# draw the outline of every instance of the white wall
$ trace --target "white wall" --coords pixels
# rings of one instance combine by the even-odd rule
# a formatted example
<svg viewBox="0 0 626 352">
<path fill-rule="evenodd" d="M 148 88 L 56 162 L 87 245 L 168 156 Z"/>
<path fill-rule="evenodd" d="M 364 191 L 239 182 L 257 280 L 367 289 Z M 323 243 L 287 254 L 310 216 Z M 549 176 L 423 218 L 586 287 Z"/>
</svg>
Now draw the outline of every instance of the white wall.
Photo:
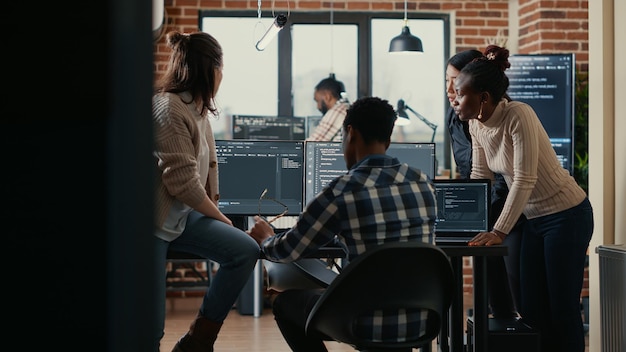
<svg viewBox="0 0 626 352">
<path fill-rule="evenodd" d="M 626 140 L 623 135 L 626 130 L 626 119 L 616 117 L 618 98 L 626 95 L 626 87 L 622 84 L 626 79 L 626 67 L 623 63 L 626 56 L 626 43 L 623 39 L 626 28 L 626 22 L 618 20 L 617 15 L 626 13 L 626 3 L 622 0 L 598 0 L 589 2 L 589 194 L 594 210 L 595 228 L 589 251 L 590 262 L 589 269 L 590 316 L 589 352 L 601 352 L 601 331 L 599 277 L 597 247 L 606 244 L 626 244 Z"/>
</svg>

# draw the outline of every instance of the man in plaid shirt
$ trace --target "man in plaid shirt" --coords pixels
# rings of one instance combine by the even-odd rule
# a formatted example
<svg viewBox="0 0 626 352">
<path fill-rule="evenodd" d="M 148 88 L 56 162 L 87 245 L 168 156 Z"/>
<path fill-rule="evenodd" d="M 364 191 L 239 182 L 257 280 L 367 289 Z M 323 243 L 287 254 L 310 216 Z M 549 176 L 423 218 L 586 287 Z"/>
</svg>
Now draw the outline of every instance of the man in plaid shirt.
<svg viewBox="0 0 626 352">
<path fill-rule="evenodd" d="M 408 241 L 434 242 L 434 227 L 436 215 L 436 198 L 433 184 L 426 174 L 386 154 L 396 118 L 396 113 L 388 101 L 375 97 L 363 97 L 351 105 L 343 122 L 342 135 L 342 146 L 348 172 L 332 181 L 309 203 L 292 228 L 276 235 L 271 226 L 259 217 L 255 217 L 255 224 L 248 232 L 260 245 L 265 259 L 276 262 L 288 263 L 309 255 L 337 238 L 347 247 L 349 261 L 360 254 L 385 242 Z M 273 313 L 283 336 L 293 351 L 327 351 L 323 341 L 325 336 L 305 335 L 305 323 L 310 310 L 323 292 L 322 290 L 288 290 L 278 294 L 273 303 Z M 383 341 L 401 340 L 410 332 L 424 330 L 425 311 L 403 311 L 391 312 L 371 312 L 370 316 L 362 319 L 359 331 L 368 331 L 372 338 Z"/>
<path fill-rule="evenodd" d="M 342 123 L 345 117 L 349 104 L 346 95 L 344 84 L 340 81 L 336 80 L 333 73 L 331 76 L 322 80 L 315 86 L 314 95 L 318 110 L 323 114 L 322 118 L 319 123 L 307 139 L 311 141 L 341 141 L 342 134 L 341 131 Z"/>
</svg>

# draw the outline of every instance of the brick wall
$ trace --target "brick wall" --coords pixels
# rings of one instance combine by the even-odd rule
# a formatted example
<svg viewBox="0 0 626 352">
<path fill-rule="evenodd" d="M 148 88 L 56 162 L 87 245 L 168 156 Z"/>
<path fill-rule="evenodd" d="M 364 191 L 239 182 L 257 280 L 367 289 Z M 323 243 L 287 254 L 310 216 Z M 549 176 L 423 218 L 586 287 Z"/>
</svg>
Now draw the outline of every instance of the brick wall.
<svg viewBox="0 0 626 352">
<path fill-rule="evenodd" d="M 577 68 L 582 72 L 588 72 L 588 1 L 550 1 L 528 0 L 519 0 L 519 53 L 555 53 L 572 52 L 576 54 Z M 555 7 L 557 2 L 559 7 Z"/>
<path fill-rule="evenodd" d="M 518 0 L 517 10 L 512 13 L 509 8 L 511 0 L 494 0 L 490 1 L 474 0 L 433 0 L 431 1 L 408 1 L 407 8 L 408 12 L 449 13 L 454 20 L 451 36 L 452 52 L 456 52 L 469 49 L 483 49 L 486 45 L 486 38 L 518 38 L 516 43 L 508 42 L 507 46 L 515 46 L 519 54 L 559 53 L 572 52 L 576 54 L 576 64 L 578 72 L 588 72 L 588 1 L 576 1 Z M 182 31 L 194 31 L 199 29 L 198 18 L 198 10 L 257 10 L 258 0 L 164 0 L 167 14 L 165 32 L 175 29 Z M 403 18 L 404 1 L 333 0 L 321 1 L 306 0 L 276 1 L 264 0 L 261 5 L 264 10 L 273 7 L 277 10 L 329 10 L 332 5 L 334 11 L 371 11 L 398 12 L 399 20 Z M 155 77 L 162 73 L 167 62 L 168 50 L 162 38 L 155 46 Z M 471 260 L 467 257 L 464 261 L 464 290 L 467 294 L 472 291 Z M 585 272 L 583 296 L 588 296 L 588 272 Z M 518 33 L 509 37 L 509 27 L 519 28 Z"/>
<path fill-rule="evenodd" d="M 569 1 L 519 0 L 517 11 L 509 12 L 510 0 L 483 1 L 479 0 L 433 0 L 431 1 L 408 1 L 407 8 L 409 12 L 437 12 L 453 14 L 454 23 L 451 34 L 452 52 L 486 47 L 486 38 L 509 38 L 509 23 L 520 30 L 513 38 L 518 38 L 515 46 L 518 54 L 555 53 L 572 52 L 576 54 L 577 69 L 582 72 L 588 72 L 588 1 Z M 167 17 L 166 31 L 173 29 L 184 31 L 199 30 L 198 17 L 198 10 L 257 10 L 258 1 L 250 0 L 164 0 Z M 277 10 L 329 10 L 331 5 L 335 11 L 371 11 L 398 12 L 399 20 L 403 17 L 404 1 L 378 1 L 354 0 L 312 1 L 294 0 L 290 1 L 266 0 L 261 2 L 264 10 L 273 7 Z M 155 73 L 157 77 L 164 71 L 168 51 L 162 38 L 155 46 Z"/>
</svg>

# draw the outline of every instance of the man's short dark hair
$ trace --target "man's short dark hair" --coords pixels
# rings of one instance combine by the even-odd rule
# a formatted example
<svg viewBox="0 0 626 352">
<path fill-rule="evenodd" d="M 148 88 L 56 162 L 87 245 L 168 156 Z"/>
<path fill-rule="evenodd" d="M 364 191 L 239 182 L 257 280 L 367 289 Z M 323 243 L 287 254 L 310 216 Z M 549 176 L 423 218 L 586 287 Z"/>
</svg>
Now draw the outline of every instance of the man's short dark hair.
<svg viewBox="0 0 626 352">
<path fill-rule="evenodd" d="M 388 101 L 377 97 L 362 97 L 350 105 L 343 123 L 344 129 L 348 124 L 360 132 L 366 144 L 376 141 L 381 142 L 385 142 L 390 141 L 394 126 L 397 117 L 396 112 L 393 107 Z"/>
<path fill-rule="evenodd" d="M 332 77 L 321 80 L 315 87 L 315 91 L 328 91 L 337 99 L 341 99 L 341 93 L 346 91 L 343 82 L 339 81 Z"/>
</svg>

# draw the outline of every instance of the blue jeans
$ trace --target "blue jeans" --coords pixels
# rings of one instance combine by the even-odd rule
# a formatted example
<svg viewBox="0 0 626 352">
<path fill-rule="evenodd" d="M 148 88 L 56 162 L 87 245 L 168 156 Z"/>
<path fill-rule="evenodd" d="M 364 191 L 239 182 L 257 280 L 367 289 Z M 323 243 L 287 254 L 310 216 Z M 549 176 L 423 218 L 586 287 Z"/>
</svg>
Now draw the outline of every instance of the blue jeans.
<svg viewBox="0 0 626 352">
<path fill-rule="evenodd" d="M 157 297 L 162 297 L 157 308 L 158 328 L 154 335 L 155 341 L 155 352 L 159 351 L 160 341 L 164 333 L 166 306 L 166 256 L 168 249 L 197 255 L 208 259 L 219 264 L 219 268 L 206 291 L 198 313 L 214 322 L 223 322 L 237 299 L 242 289 L 247 282 L 260 256 L 260 249 L 255 240 L 242 230 L 194 211 L 190 213 L 184 232 L 171 243 L 155 237 L 156 242 L 155 285 L 154 289 Z"/>
<path fill-rule="evenodd" d="M 520 256 L 521 294 L 521 306 L 520 313 L 524 321 L 541 332 L 542 351 L 559 352 L 583 352 L 585 348 L 583 325 L 580 306 L 580 297 L 583 284 L 585 264 L 588 246 L 593 232 L 593 210 L 587 197 L 581 204 L 558 213 L 527 220 L 522 239 Z"/>
</svg>

